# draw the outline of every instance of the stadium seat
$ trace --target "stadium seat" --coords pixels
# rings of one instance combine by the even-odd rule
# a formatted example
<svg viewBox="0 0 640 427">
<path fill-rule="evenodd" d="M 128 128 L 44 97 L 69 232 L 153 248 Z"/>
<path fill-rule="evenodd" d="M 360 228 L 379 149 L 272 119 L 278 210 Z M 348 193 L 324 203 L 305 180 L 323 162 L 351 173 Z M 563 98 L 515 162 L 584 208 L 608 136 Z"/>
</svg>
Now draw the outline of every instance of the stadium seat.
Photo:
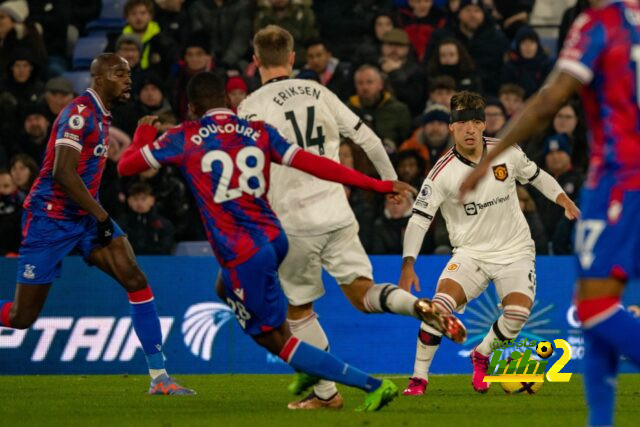
<svg viewBox="0 0 640 427">
<path fill-rule="evenodd" d="M 208 241 L 184 241 L 177 244 L 174 251 L 174 255 L 179 256 L 212 256 L 214 255 L 210 245 Z"/>
<path fill-rule="evenodd" d="M 90 86 L 91 82 L 91 77 L 89 71 L 67 71 L 60 76 L 67 79 L 72 83 L 74 92 L 76 95 L 80 95 L 82 93 Z"/>
<path fill-rule="evenodd" d="M 540 43 L 541 45 L 546 51 L 551 58 L 555 58 L 557 54 L 556 49 L 557 51 L 557 37 L 541 37 L 540 39 Z"/>
<path fill-rule="evenodd" d="M 106 32 L 110 30 L 119 30 L 125 25 L 125 21 L 123 18 L 123 8 L 125 1 L 123 0 L 102 0 L 102 6 L 100 15 L 98 19 L 90 22 L 87 24 L 86 29 L 90 35 L 104 34 Z"/>
<path fill-rule="evenodd" d="M 78 39 L 78 40 L 74 48 L 72 62 L 72 69 L 77 70 L 88 69 L 93 59 L 105 50 L 107 43 L 107 38 L 103 36 L 97 36 L 93 37 L 85 37 Z"/>
</svg>

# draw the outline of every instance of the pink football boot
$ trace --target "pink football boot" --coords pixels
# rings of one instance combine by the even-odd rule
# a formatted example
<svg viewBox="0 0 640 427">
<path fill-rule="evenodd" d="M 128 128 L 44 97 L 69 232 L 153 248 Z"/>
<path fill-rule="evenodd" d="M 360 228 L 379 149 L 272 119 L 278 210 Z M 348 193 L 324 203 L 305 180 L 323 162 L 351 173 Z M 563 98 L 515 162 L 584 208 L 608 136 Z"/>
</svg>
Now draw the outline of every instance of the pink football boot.
<svg viewBox="0 0 640 427">
<path fill-rule="evenodd" d="M 475 391 L 482 393 L 486 393 L 490 387 L 491 383 L 484 382 L 483 379 L 486 375 L 487 370 L 490 363 L 490 358 L 481 354 L 474 349 L 470 355 L 473 367 L 472 385 Z"/>
<path fill-rule="evenodd" d="M 420 396 L 424 394 L 428 385 L 428 381 L 424 379 L 416 377 L 411 377 L 407 388 L 403 391 L 403 395 L 414 396 Z"/>
</svg>

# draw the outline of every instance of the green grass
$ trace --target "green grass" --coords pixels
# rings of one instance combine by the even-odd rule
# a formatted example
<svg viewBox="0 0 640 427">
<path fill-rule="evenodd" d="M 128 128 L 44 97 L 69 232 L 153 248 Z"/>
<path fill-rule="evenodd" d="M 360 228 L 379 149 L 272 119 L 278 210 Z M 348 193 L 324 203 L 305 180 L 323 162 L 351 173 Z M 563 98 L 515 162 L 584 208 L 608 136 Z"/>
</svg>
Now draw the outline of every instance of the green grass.
<svg viewBox="0 0 640 427">
<path fill-rule="evenodd" d="M 292 412 L 285 407 L 292 398 L 285 389 L 291 377 L 283 375 L 179 375 L 182 383 L 196 389 L 199 394 L 193 397 L 179 397 L 147 396 L 148 379 L 144 376 L 0 376 L 0 426 L 58 425 L 107 426 L 248 426 L 281 425 L 306 427 L 317 426 L 497 426 L 503 425 L 584 426 L 586 416 L 581 377 L 575 375 L 569 383 L 545 383 L 538 395 L 505 395 L 497 383 L 485 396 L 475 393 L 471 388 L 469 375 L 433 376 L 427 394 L 422 397 L 400 397 L 378 413 L 359 414 L 352 411 L 363 401 L 364 392 L 340 386 L 345 402 L 343 411 Z M 620 377 L 617 410 L 617 426 L 638 426 L 640 417 L 640 375 L 624 375 Z M 391 377 L 401 389 L 406 385 L 406 378 Z"/>
</svg>

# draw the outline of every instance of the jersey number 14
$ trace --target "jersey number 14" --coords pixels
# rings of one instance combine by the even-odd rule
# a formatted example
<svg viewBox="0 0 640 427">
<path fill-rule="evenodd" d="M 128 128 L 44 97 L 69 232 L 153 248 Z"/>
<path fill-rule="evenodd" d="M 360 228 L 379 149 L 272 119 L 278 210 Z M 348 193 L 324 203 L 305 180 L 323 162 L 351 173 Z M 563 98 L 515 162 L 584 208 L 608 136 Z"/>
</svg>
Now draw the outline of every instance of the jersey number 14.
<svg viewBox="0 0 640 427">
<path fill-rule="evenodd" d="M 307 113 L 306 130 L 304 139 L 294 112 L 290 111 L 285 112 L 285 118 L 291 122 L 296 136 L 297 144 L 304 149 L 313 146 L 318 146 L 319 154 L 324 156 L 324 146 L 325 138 L 322 126 L 317 126 L 315 129 L 317 133 L 316 137 L 312 136 L 314 130 L 315 110 L 315 106 L 309 106 L 307 109 Z"/>
</svg>

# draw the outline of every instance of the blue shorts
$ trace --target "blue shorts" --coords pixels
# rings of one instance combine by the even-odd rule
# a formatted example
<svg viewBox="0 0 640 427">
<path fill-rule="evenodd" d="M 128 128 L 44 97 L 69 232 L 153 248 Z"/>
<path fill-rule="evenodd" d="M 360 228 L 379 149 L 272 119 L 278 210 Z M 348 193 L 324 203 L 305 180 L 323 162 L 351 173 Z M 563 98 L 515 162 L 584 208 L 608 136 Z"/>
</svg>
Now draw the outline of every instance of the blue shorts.
<svg viewBox="0 0 640 427">
<path fill-rule="evenodd" d="M 603 179 L 595 189 L 583 189 L 581 196 L 581 204 L 582 218 L 578 221 L 575 231 L 575 250 L 578 258 L 579 272 L 579 278 L 604 278 L 613 277 L 623 280 L 640 278 L 640 224 L 637 216 L 640 211 L 640 190 L 622 192 L 615 189 L 612 180 Z"/>
<path fill-rule="evenodd" d="M 233 267 L 220 269 L 226 295 L 226 302 L 234 312 L 239 323 L 246 334 L 255 335 L 278 328 L 286 321 L 287 309 L 287 300 L 278 280 L 278 267 L 286 255 L 288 248 L 288 242 L 286 236 L 283 232 L 279 237 L 263 247 L 249 259 L 243 263 Z"/>
<path fill-rule="evenodd" d="M 32 284 L 45 284 L 52 283 L 54 279 L 59 277 L 63 258 L 75 248 L 79 250 L 87 263 L 90 253 L 100 246 L 94 242 L 97 236 L 97 220 L 88 214 L 76 220 L 59 220 L 40 215 L 33 215 L 25 210 L 22 220 L 23 237 L 19 251 L 17 278 L 17 283 Z M 125 235 L 120 227 L 112 220 L 114 227 L 114 238 Z"/>
</svg>

